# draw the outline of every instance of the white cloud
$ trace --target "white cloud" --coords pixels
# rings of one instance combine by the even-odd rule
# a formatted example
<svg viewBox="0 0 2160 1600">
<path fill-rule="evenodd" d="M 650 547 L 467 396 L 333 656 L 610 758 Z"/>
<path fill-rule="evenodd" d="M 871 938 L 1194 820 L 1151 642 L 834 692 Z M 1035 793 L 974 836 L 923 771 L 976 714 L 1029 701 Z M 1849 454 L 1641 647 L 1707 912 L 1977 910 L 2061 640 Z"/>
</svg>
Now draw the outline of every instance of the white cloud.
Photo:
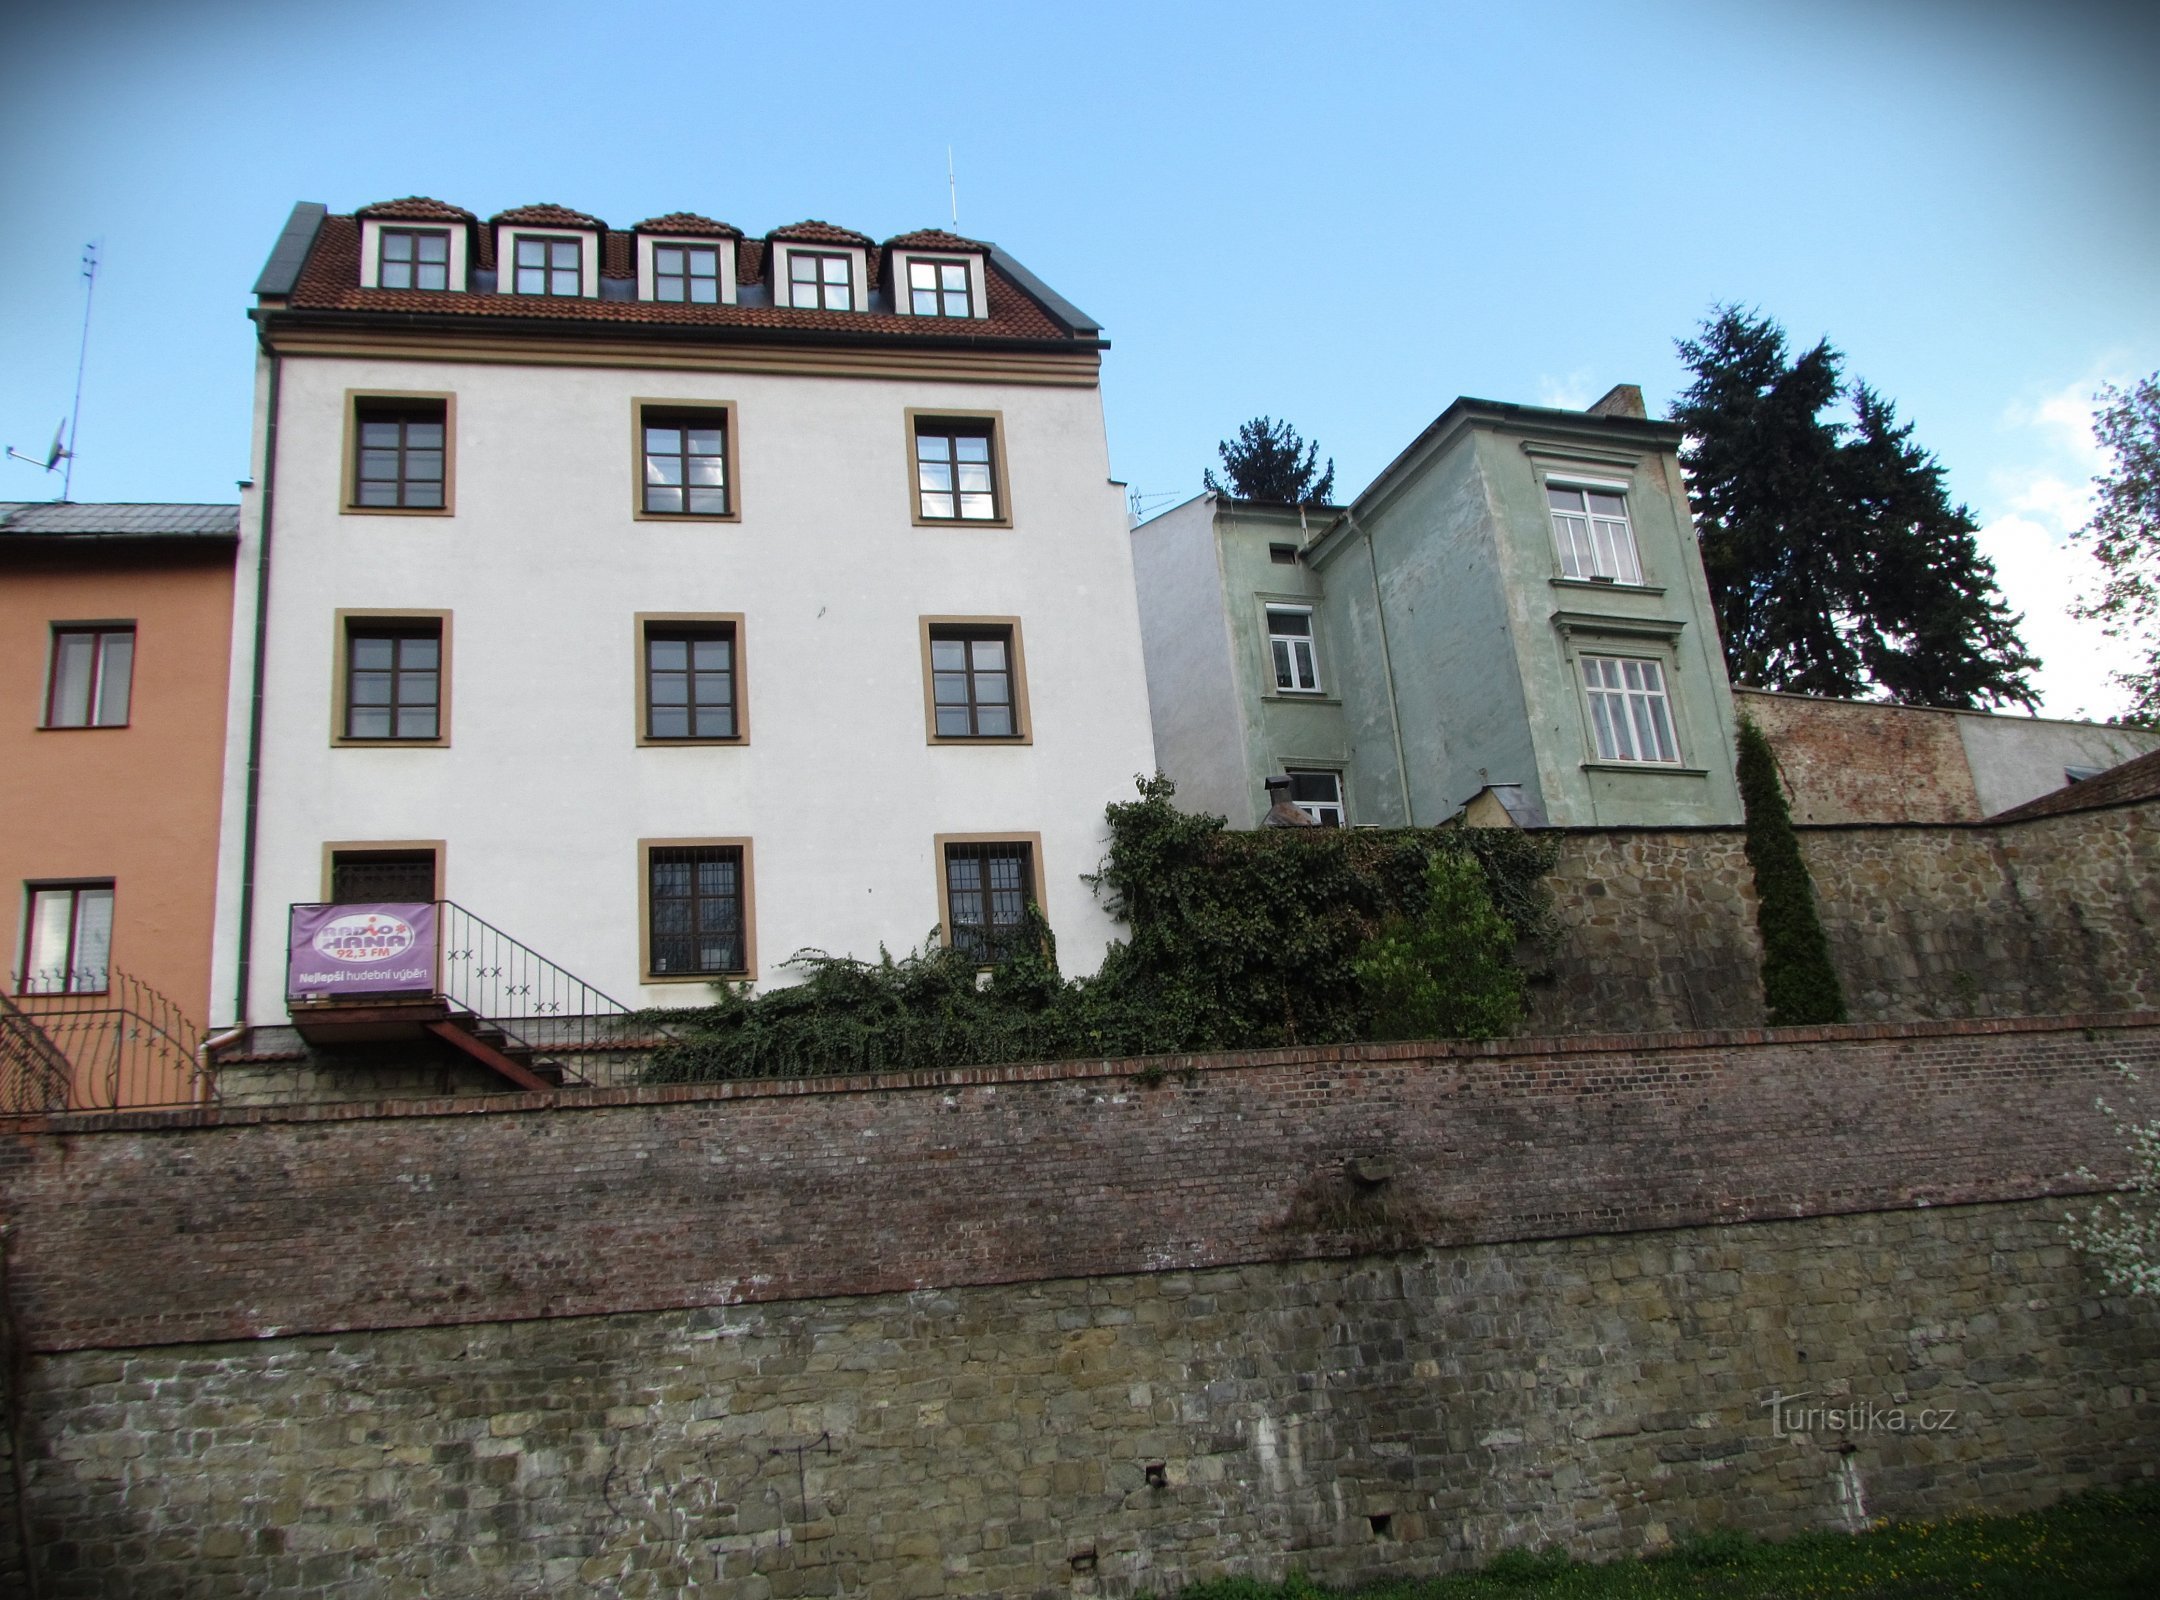
<svg viewBox="0 0 2160 1600">
<path fill-rule="evenodd" d="M 1603 393 L 1588 370 L 1577 369 L 1563 376 L 1542 375 L 1539 379 L 1539 404 L 1550 408 L 1580 410 L 1586 408 Z"/>
</svg>

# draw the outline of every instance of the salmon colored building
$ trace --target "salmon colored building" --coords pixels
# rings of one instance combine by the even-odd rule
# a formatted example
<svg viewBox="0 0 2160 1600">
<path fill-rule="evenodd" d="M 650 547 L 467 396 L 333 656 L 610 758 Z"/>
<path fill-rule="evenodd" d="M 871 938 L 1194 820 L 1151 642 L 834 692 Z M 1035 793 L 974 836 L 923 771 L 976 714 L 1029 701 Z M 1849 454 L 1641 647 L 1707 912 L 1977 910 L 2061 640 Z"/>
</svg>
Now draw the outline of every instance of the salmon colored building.
<svg viewBox="0 0 2160 1600">
<path fill-rule="evenodd" d="M 5 1005 L 0 1007 L 0 1100 L 8 1110 L 169 1103 L 196 1098 L 194 1047 L 209 1016 L 212 937 L 238 509 L 237 505 L 0 503 L 0 939 L 6 940 Z"/>
</svg>

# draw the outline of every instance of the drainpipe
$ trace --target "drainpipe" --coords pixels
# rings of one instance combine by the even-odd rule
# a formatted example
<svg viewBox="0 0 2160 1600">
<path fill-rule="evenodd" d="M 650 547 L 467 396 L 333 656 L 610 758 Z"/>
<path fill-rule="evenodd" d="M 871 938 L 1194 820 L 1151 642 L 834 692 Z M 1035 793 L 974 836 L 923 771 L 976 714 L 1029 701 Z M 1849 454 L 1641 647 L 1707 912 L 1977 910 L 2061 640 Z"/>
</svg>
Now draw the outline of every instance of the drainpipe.
<svg viewBox="0 0 2160 1600">
<path fill-rule="evenodd" d="M 234 1020 L 236 1027 L 246 1027 L 252 963 L 256 853 L 265 690 L 268 613 L 280 401 L 281 356 L 264 341 L 270 362 L 255 610 L 251 700 L 242 843 L 242 874 L 237 951 L 237 972 Z"/>
<path fill-rule="evenodd" d="M 1363 539 L 1367 553 L 1383 660 L 1383 669 L 1400 786 L 1404 804 L 1406 824 L 1415 827 L 1414 802 L 1408 779 L 1392 663 L 1376 561 L 1370 532 L 1359 525 L 1354 513 L 1346 513 L 1352 526 Z"/>
</svg>

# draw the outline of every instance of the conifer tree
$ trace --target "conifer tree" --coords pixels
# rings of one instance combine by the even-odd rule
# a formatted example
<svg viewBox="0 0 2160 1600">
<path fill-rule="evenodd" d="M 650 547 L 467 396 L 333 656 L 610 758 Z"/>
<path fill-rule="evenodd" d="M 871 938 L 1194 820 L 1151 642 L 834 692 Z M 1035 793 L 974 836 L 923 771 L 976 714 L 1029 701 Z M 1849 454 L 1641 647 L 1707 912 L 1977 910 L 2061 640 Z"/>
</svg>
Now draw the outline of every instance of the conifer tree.
<svg viewBox="0 0 2160 1600">
<path fill-rule="evenodd" d="M 2102 407 L 2095 421 L 2096 437 L 2113 457 L 2111 469 L 2096 479 L 2097 505 L 2093 519 L 2076 536 L 2088 540 L 2106 575 L 2098 595 L 2076 609 L 2080 616 L 2100 622 L 2108 635 L 2132 640 L 2145 653 L 2142 665 L 2114 675 L 2132 699 L 2125 721 L 2160 727 L 2160 372 L 2124 391 L 2108 385 L 2098 397 Z"/>
<path fill-rule="evenodd" d="M 1782 329 L 1768 317 L 1725 306 L 1678 348 L 1696 377 L 1670 412 L 1688 433 L 1682 451 L 1706 575 L 1731 677 L 1750 686 L 1837 697 L 1885 696 L 1901 703 L 1965 707 L 2034 702 L 2026 674 L 2039 664 L 2023 647 L 1968 509 L 1950 502 L 1940 464 L 1915 442 L 1888 400 L 1864 384 L 1846 387 L 1840 353 L 1825 340 L 1793 358 Z M 1849 397 L 1855 419 L 1849 424 L 1824 414 Z"/>
<path fill-rule="evenodd" d="M 1327 502 L 1333 490 L 1334 464 L 1330 457 L 1323 472 L 1317 468 L 1317 442 L 1308 445 L 1288 422 L 1261 416 L 1241 425 L 1236 439 L 1221 441 L 1217 448 L 1225 469 L 1224 481 L 1219 481 L 1211 469 L 1204 470 L 1203 481 L 1206 489 L 1244 499 L 1289 503 Z"/>
</svg>

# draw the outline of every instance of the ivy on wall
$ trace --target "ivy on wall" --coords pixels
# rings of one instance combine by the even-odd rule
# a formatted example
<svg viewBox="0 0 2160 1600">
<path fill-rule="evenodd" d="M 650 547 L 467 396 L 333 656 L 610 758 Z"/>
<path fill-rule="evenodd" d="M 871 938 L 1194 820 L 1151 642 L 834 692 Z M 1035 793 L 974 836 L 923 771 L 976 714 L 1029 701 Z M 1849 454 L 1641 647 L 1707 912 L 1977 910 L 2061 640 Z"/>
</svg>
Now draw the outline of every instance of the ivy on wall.
<svg viewBox="0 0 2160 1600">
<path fill-rule="evenodd" d="M 650 1081 L 688 1081 L 1335 1043 L 1445 1025 L 1454 1036 L 1490 1036 L 1510 1030 L 1521 1013 L 1522 975 L 1499 950 L 1553 937 L 1549 895 L 1543 882 L 1558 854 L 1550 842 L 1505 829 L 1228 830 L 1223 818 L 1182 813 L 1171 802 L 1175 785 L 1162 776 L 1138 781 L 1139 798 L 1107 807 L 1111 846 L 1091 885 L 1130 932 L 1092 977 L 1061 978 L 1049 927 L 983 978 L 972 959 L 931 941 L 908 955 L 867 961 L 804 950 L 790 960 L 806 981 L 752 997 L 728 988 L 710 1008 L 656 1013 L 678 1038 L 655 1054 Z M 1418 963 L 1455 965 L 1439 982 L 1455 996 L 1446 1006 L 1403 1009 L 1404 982 L 1416 990 Z"/>
<path fill-rule="evenodd" d="M 1762 977 L 1768 1021 L 1774 1026 L 1846 1022 L 1847 1007 L 1815 902 L 1812 880 L 1802 856 L 1770 743 L 1752 719 L 1743 716 L 1738 721 L 1736 774 L 1745 812 L 1746 852 L 1756 881 L 1758 926 L 1762 945 Z"/>
</svg>

